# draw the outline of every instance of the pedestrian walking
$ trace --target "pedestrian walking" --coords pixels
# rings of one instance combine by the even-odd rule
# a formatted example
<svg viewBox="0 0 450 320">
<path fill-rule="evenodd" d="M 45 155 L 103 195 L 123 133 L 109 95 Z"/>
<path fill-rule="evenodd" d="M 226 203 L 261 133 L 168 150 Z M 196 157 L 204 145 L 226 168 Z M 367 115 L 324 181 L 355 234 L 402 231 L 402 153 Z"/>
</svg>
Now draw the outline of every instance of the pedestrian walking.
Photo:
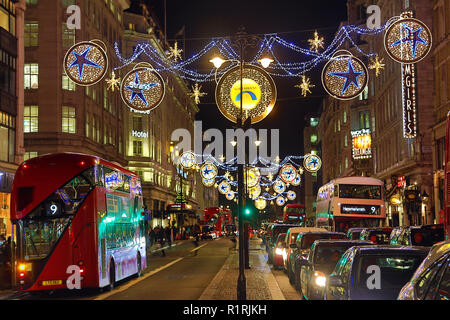
<svg viewBox="0 0 450 320">
<path fill-rule="evenodd" d="M 155 233 L 154 229 L 150 227 L 149 236 L 150 243 L 150 247 L 154 245 L 155 243 Z"/>
<path fill-rule="evenodd" d="M 167 226 L 164 231 L 169 247 L 171 247 L 172 243 L 171 234 L 171 228 L 168 226 Z"/>
<path fill-rule="evenodd" d="M 163 257 L 166 256 L 165 249 L 164 250 L 165 240 L 165 236 L 163 231 L 161 228 L 161 231 L 159 233 L 159 241 L 161 249 L 161 254 Z"/>
</svg>

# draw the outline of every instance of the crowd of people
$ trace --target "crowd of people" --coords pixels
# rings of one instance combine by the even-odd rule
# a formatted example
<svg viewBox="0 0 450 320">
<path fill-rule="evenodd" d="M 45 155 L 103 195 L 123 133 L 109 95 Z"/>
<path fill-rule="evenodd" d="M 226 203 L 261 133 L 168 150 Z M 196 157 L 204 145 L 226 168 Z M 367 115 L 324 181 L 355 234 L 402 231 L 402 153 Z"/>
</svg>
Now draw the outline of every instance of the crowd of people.
<svg viewBox="0 0 450 320">
<path fill-rule="evenodd" d="M 187 226 L 183 226 L 181 229 L 175 226 L 170 227 L 170 226 L 163 227 L 157 226 L 153 228 L 149 226 L 148 233 L 148 244 L 150 249 L 153 246 L 158 244 L 162 249 L 162 255 L 165 256 L 164 245 L 165 247 L 166 242 L 170 248 L 173 241 L 176 240 L 187 240 L 191 237 L 195 238 L 196 242 L 198 242 L 199 234 L 201 230 L 199 225 L 191 225 Z"/>
</svg>

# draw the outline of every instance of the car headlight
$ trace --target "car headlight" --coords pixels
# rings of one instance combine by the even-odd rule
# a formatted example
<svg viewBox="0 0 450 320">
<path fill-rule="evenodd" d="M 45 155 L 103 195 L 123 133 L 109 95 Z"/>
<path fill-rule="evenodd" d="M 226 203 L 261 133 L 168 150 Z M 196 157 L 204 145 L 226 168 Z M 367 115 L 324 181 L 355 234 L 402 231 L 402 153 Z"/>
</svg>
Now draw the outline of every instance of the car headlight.
<svg viewBox="0 0 450 320">
<path fill-rule="evenodd" d="M 319 287 L 325 287 L 326 285 L 326 275 L 321 272 L 316 272 L 314 273 L 315 279 L 315 284 Z"/>
<path fill-rule="evenodd" d="M 275 253 L 278 255 L 282 255 L 283 253 L 283 249 L 281 248 L 276 248 Z"/>
</svg>

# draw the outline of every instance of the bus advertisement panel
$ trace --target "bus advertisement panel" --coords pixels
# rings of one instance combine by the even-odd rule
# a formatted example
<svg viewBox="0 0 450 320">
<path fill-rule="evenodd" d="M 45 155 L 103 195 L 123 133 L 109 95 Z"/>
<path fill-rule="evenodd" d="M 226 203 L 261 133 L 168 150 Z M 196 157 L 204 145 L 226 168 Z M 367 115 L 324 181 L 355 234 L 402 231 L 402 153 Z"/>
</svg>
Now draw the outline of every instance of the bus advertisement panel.
<svg viewBox="0 0 450 320">
<path fill-rule="evenodd" d="M 319 189 L 317 198 L 316 221 L 316 226 L 326 228 L 329 230 L 339 232 L 346 232 L 349 228 L 358 227 L 377 227 L 382 225 L 386 217 L 383 192 L 383 182 L 377 179 L 365 177 L 347 177 L 333 180 Z"/>
<path fill-rule="evenodd" d="M 97 157 L 72 153 L 60 153 L 46 155 L 28 160 L 19 166 L 13 183 L 11 217 L 14 227 L 13 238 L 17 245 L 15 254 L 17 283 L 22 291 L 35 291 L 74 288 L 69 286 L 73 274 L 78 271 L 81 281 L 76 289 L 91 288 L 114 287 L 114 283 L 135 274 L 139 275 L 146 265 L 145 221 L 141 186 L 139 178 L 132 172 Z"/>
</svg>

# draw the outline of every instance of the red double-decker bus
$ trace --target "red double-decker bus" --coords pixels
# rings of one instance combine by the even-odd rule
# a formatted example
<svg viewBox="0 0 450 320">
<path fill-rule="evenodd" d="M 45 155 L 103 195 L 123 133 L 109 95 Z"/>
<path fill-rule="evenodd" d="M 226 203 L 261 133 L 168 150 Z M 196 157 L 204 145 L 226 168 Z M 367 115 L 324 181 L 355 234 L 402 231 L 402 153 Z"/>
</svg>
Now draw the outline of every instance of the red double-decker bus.
<svg viewBox="0 0 450 320">
<path fill-rule="evenodd" d="M 283 222 L 289 224 L 297 224 L 303 226 L 307 226 L 305 225 L 306 221 L 306 212 L 305 205 L 299 204 L 287 204 L 283 209 Z"/>
<path fill-rule="evenodd" d="M 140 180 L 136 174 L 117 165 L 94 156 L 71 153 L 60 153 L 46 155 L 31 159 L 21 164 L 16 173 L 12 191 L 11 219 L 14 226 L 14 236 L 17 246 L 15 255 L 17 270 L 17 283 L 22 291 L 34 291 L 63 289 L 68 287 L 68 280 L 71 276 L 70 269 L 77 267 L 81 276 L 81 288 L 93 288 L 114 287 L 114 283 L 135 274 L 139 275 L 146 266 L 146 251 L 143 202 Z"/>
<path fill-rule="evenodd" d="M 446 137 L 445 146 L 445 176 L 444 205 L 444 223 L 447 239 L 450 239 L 450 112 L 448 112 L 447 117 Z"/>
</svg>

